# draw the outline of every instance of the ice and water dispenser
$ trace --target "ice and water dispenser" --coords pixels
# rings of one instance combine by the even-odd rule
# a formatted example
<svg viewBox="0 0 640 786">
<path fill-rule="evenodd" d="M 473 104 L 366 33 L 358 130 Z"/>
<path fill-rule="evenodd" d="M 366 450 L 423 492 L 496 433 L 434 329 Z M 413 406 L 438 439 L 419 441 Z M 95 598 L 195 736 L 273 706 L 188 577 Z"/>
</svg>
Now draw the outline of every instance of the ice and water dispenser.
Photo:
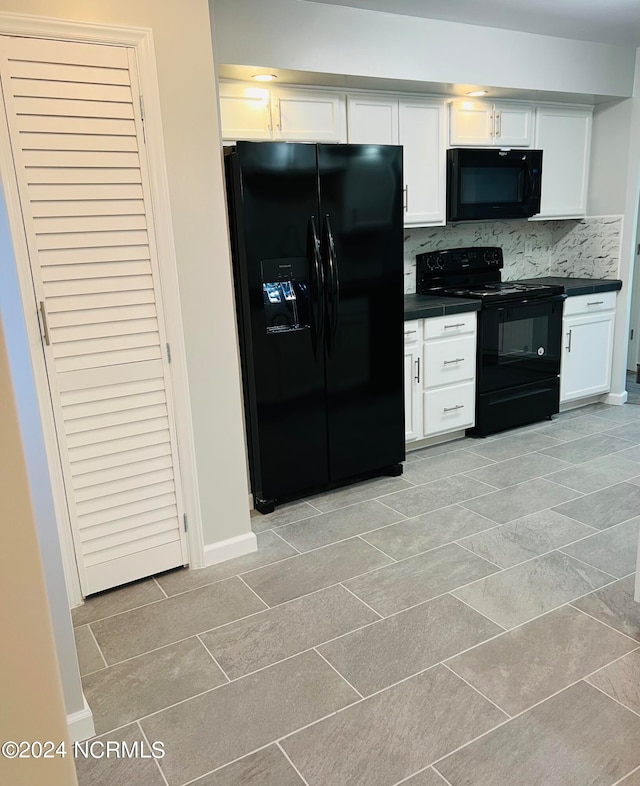
<svg viewBox="0 0 640 786">
<path fill-rule="evenodd" d="M 309 265 L 306 258 L 265 259 L 261 263 L 263 298 L 265 313 L 266 330 L 268 334 L 308 329 L 310 325 L 309 282 Z"/>
</svg>

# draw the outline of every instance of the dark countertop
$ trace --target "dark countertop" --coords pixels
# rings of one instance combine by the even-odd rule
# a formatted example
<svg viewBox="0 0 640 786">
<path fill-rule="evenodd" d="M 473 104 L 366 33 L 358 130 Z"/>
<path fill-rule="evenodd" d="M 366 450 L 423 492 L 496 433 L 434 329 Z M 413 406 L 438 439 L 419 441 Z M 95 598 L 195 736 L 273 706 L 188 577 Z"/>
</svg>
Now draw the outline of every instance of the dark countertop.
<svg viewBox="0 0 640 786">
<path fill-rule="evenodd" d="M 566 296 L 574 296 L 598 293 L 598 292 L 617 291 L 622 288 L 622 281 L 617 279 L 595 279 L 564 277 L 556 277 L 550 276 L 531 279 L 523 279 L 523 283 L 539 283 L 563 286 Z"/>
<path fill-rule="evenodd" d="M 457 298 L 439 297 L 424 295 L 410 294 L 404 296 L 404 321 L 435 317 L 458 313 L 479 311 L 481 304 L 480 300 Z"/>
</svg>

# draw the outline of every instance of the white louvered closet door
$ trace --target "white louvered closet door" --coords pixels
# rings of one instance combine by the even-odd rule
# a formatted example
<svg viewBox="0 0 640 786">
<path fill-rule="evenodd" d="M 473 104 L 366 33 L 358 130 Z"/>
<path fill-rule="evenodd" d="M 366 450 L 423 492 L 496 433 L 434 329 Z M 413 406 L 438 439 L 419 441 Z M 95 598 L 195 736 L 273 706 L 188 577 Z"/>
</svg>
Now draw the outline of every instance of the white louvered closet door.
<svg viewBox="0 0 640 786">
<path fill-rule="evenodd" d="M 44 349 L 81 587 L 86 595 L 187 563 L 187 550 L 182 524 L 182 509 L 158 273 L 134 52 L 126 47 L 0 36 L 0 74 L 36 300 L 41 309 L 43 334 L 47 323 L 49 344 Z"/>
</svg>

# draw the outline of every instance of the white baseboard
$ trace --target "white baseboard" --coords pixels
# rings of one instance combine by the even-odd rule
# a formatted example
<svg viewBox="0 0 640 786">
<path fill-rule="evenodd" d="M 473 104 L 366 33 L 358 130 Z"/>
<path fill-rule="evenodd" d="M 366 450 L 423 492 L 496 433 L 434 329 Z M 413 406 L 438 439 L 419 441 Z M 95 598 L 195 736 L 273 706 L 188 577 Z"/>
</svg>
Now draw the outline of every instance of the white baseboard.
<svg viewBox="0 0 640 786">
<path fill-rule="evenodd" d="M 67 725 L 71 742 L 80 742 L 95 736 L 95 730 L 93 716 L 85 697 L 83 695 L 84 706 L 83 710 L 67 715 Z"/>
<path fill-rule="evenodd" d="M 252 553 L 257 551 L 257 540 L 255 534 L 251 532 L 240 536 L 204 546 L 204 561 L 205 567 L 209 566 L 237 557 Z"/>
<path fill-rule="evenodd" d="M 606 401 L 607 404 L 614 405 L 622 405 L 626 403 L 628 398 L 628 394 L 626 390 L 619 394 L 608 394 Z"/>
</svg>

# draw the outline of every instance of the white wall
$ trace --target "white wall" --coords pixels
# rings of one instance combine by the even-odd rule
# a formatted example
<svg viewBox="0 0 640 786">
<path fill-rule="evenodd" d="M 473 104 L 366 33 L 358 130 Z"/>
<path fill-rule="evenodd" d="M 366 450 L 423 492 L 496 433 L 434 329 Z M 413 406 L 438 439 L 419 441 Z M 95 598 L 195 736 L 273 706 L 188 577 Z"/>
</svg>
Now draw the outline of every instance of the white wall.
<svg viewBox="0 0 640 786">
<path fill-rule="evenodd" d="M 84 702 L 64 576 L 56 519 L 33 374 L 30 359 L 30 350 L 22 311 L 20 294 L 3 193 L 0 188 L 0 319 L 2 323 L 21 436 L 35 526 L 43 566 L 44 578 L 67 715 L 84 710 Z M 14 526 L 15 522 L 2 520 L 2 527 Z"/>
<path fill-rule="evenodd" d="M 344 7 L 290 0 L 209 0 L 215 12 L 217 29 L 216 54 L 219 63 L 260 66 L 334 74 L 446 83 L 477 84 L 488 86 L 624 97 L 631 95 L 635 52 L 633 48 L 575 41 L 561 38 Z"/>
<path fill-rule="evenodd" d="M 205 545 L 250 533 L 240 381 L 226 217 L 215 75 L 207 0 L 23 0 L 0 0 L 0 12 L 38 15 L 46 17 L 152 29 L 156 52 L 162 117 L 185 340 Z"/>
<path fill-rule="evenodd" d="M 619 277 L 623 280 L 623 289 L 619 294 L 614 339 L 614 357 L 612 375 L 612 401 L 625 394 L 628 345 L 634 277 L 640 276 L 640 270 L 634 268 L 638 239 L 638 224 L 640 193 L 640 49 L 637 49 L 638 56 L 636 62 L 634 96 L 631 100 L 628 124 L 628 140 L 626 168 L 627 175 L 624 193 L 624 218 Z"/>
<path fill-rule="evenodd" d="M 624 213 L 630 148 L 631 118 L 634 99 L 627 100 L 595 106 L 593 116 L 589 188 L 587 211 L 589 215 L 611 215 Z"/>
</svg>

